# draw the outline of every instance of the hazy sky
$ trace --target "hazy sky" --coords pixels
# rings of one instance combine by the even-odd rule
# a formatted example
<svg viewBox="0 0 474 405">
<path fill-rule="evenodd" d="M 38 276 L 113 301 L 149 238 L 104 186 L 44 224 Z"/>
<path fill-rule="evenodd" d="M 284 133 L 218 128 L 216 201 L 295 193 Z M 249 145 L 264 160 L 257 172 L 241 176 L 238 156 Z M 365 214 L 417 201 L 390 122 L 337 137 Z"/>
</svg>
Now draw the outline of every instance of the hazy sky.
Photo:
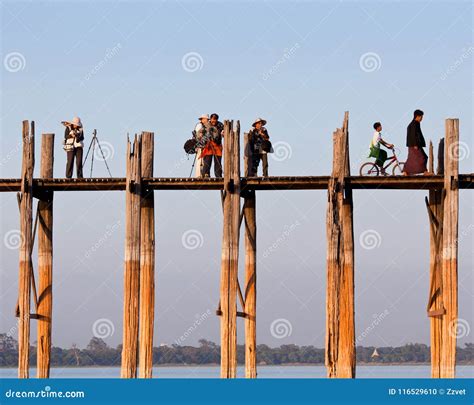
<svg viewBox="0 0 474 405">
<path fill-rule="evenodd" d="M 426 139 L 437 143 L 444 133 L 445 118 L 460 118 L 461 172 L 473 172 L 472 77 L 472 2 L 171 2 L 14 2 L 1 2 L 1 178 L 20 177 L 21 120 L 36 120 L 36 152 L 40 152 L 40 133 L 55 132 L 55 177 L 64 177 L 65 157 L 61 144 L 63 129 L 60 122 L 79 114 L 84 124 L 87 146 L 93 129 L 97 130 L 114 177 L 125 177 L 126 135 L 146 130 L 155 132 L 155 176 L 188 177 L 192 162 L 186 159 L 182 146 L 201 113 L 218 112 L 222 118 L 239 119 L 245 131 L 258 115 L 268 120 L 267 128 L 278 153 L 270 158 L 270 175 L 328 175 L 331 169 L 332 131 L 341 126 L 344 110 L 350 111 L 351 170 L 355 174 L 366 157 L 374 120 L 383 122 L 385 138 L 401 148 L 401 160 L 406 159 L 405 130 L 416 107 L 426 111 L 422 126 Z M 423 191 L 372 191 L 354 191 L 356 313 L 357 343 L 366 346 L 400 345 L 411 342 L 429 343 L 429 320 L 426 315 L 429 281 L 429 229 Z M 122 339 L 124 220 L 124 194 L 120 192 L 57 192 L 54 201 L 54 296 L 53 345 L 84 347 L 94 333 L 115 347 Z M 325 221 L 327 198 L 326 191 L 261 192 L 257 193 L 258 255 L 257 340 L 272 346 L 291 343 L 324 347 L 326 256 Z M 214 315 L 219 299 L 222 217 L 218 192 L 156 191 L 156 292 L 155 345 L 176 343 L 195 345 L 202 337 L 219 343 L 219 318 Z M 1 245 L 0 332 L 10 332 L 16 337 L 14 310 L 17 297 L 19 217 L 15 193 L 1 193 Z M 474 222 L 473 191 L 460 191 L 459 312 L 464 333 L 458 343 L 472 342 Z M 96 160 L 94 176 L 107 176 L 104 163 Z M 243 320 L 238 321 L 239 342 L 243 342 Z M 32 321 L 32 341 L 36 341 L 36 322 Z M 189 336 L 179 340 L 190 327 Z"/>
</svg>

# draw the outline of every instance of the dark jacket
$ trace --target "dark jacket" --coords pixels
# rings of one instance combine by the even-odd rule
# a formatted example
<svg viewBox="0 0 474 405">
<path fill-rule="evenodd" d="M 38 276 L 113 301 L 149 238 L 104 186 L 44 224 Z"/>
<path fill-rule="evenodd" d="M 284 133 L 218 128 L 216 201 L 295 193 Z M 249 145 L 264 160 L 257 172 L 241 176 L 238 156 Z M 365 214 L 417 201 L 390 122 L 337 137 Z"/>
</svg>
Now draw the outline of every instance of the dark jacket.
<svg viewBox="0 0 474 405">
<path fill-rule="evenodd" d="M 426 143 L 423 135 L 421 129 L 420 122 L 413 119 L 411 123 L 408 125 L 407 130 L 407 137 L 406 146 L 409 147 L 415 147 L 413 146 L 421 147 L 425 147 Z"/>
<path fill-rule="evenodd" d="M 250 146 L 252 149 L 252 151 L 257 151 L 258 153 L 262 153 L 262 144 L 264 140 L 269 140 L 270 136 L 269 138 L 268 132 L 265 127 L 262 127 L 260 131 L 260 132 L 254 128 L 250 131 L 249 132 L 249 140 Z"/>
<path fill-rule="evenodd" d="M 84 140 L 84 138 L 83 129 L 81 128 L 75 131 L 76 134 L 75 139 L 76 142 L 80 142 Z M 65 129 L 65 133 L 64 137 L 66 141 L 70 136 L 70 131 L 71 131 L 70 127 L 66 126 Z"/>
</svg>

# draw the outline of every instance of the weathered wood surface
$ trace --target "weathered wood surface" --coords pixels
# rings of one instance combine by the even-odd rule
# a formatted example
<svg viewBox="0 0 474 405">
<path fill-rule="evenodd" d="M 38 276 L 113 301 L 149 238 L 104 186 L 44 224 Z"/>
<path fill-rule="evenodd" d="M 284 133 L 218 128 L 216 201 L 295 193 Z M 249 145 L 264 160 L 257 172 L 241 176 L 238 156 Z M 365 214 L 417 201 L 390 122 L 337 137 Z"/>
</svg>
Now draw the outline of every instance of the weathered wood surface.
<svg viewBox="0 0 474 405">
<path fill-rule="evenodd" d="M 225 149 L 224 160 L 224 182 L 225 190 L 223 212 L 223 232 L 221 264 L 220 304 L 221 316 L 221 378 L 235 378 L 237 366 L 237 345 L 236 324 L 237 310 L 236 305 L 239 244 L 240 212 L 240 149 L 239 145 L 240 125 L 238 120 L 234 131 L 233 121 L 224 121 L 224 145 Z"/>
<path fill-rule="evenodd" d="M 38 219 L 39 223 L 38 234 L 38 267 L 39 289 L 37 313 L 38 317 L 37 340 L 37 378 L 49 378 L 50 372 L 51 339 L 52 329 L 53 279 L 53 191 L 46 191 L 39 196 L 38 205 Z M 46 179 L 53 178 L 54 156 L 54 134 L 43 134 L 41 148 L 40 177 Z"/>
<path fill-rule="evenodd" d="M 425 176 L 412 175 L 414 176 L 394 176 L 378 177 L 352 176 L 346 180 L 350 183 L 352 189 L 383 190 L 425 190 L 442 188 L 444 184 L 444 179 L 441 175 Z M 272 176 L 265 178 L 241 178 L 241 190 L 252 189 L 257 191 L 271 190 L 324 190 L 328 188 L 329 176 Z M 45 189 L 53 191 L 114 191 L 125 190 L 126 178 L 100 178 L 66 179 L 59 178 L 44 180 L 36 178 L 33 182 L 35 190 L 40 192 Z M 224 180 L 217 178 L 142 178 L 143 186 L 155 190 L 224 190 Z M 20 191 L 21 179 L 0 179 L 0 192 L 15 192 Z M 474 173 L 459 174 L 459 189 L 474 189 Z"/>
<path fill-rule="evenodd" d="M 139 297 L 140 289 L 139 285 L 140 277 L 140 237 L 141 215 L 141 137 L 135 136 L 133 144 L 133 150 L 130 142 L 127 143 L 126 167 L 127 179 L 126 197 L 125 242 L 124 299 L 123 322 L 123 345 L 122 350 L 121 373 L 121 378 L 136 378 L 137 374 L 138 341 L 139 329 Z"/>
<path fill-rule="evenodd" d="M 458 228 L 459 192 L 458 188 L 459 160 L 459 119 L 446 119 L 445 124 L 446 134 L 445 138 L 444 163 L 444 189 L 446 195 L 444 199 L 443 220 L 442 263 L 442 300 L 446 312 L 443 316 L 441 336 L 442 340 L 440 360 L 440 378 L 455 378 L 456 346 L 458 315 Z"/>
<path fill-rule="evenodd" d="M 154 307 L 155 299 L 155 230 L 154 207 L 154 194 L 152 190 L 142 187 L 141 214 L 141 237 L 140 260 L 140 295 L 139 304 L 140 308 L 139 315 L 139 378 L 152 378 L 153 356 Z M 146 177 L 153 177 L 154 138 L 154 134 L 150 132 L 143 132 L 142 137 L 141 176 Z"/>
<path fill-rule="evenodd" d="M 29 378 L 30 318 L 31 280 L 32 265 L 31 254 L 33 241 L 32 234 L 32 226 L 33 220 L 32 216 L 33 198 L 33 176 L 35 159 L 34 150 L 34 135 L 35 131 L 34 122 L 31 122 L 31 130 L 28 121 L 23 121 L 22 136 L 23 147 L 22 154 L 21 189 L 20 210 L 20 240 L 21 242 L 19 250 L 19 276 L 18 297 L 19 309 L 18 332 L 18 378 Z"/>
<path fill-rule="evenodd" d="M 333 134 L 333 169 L 328 188 L 327 231 L 327 285 L 326 308 L 326 349 L 325 360 L 328 378 L 355 378 L 355 333 L 354 310 L 354 263 L 353 222 L 352 215 L 353 211 L 352 192 L 349 184 L 343 179 L 350 175 L 348 131 L 348 112 L 345 115 L 342 129 L 337 129 Z"/>
<path fill-rule="evenodd" d="M 256 252 L 257 246 L 256 239 L 257 235 L 256 222 L 256 195 L 255 190 L 248 190 L 243 193 L 244 201 L 243 210 L 245 230 L 244 228 L 245 254 L 245 287 L 244 300 L 245 306 L 244 311 L 245 315 L 245 378 L 257 378 L 256 331 L 256 299 L 257 295 L 256 286 L 257 277 L 256 258 Z M 245 145 L 244 150 L 245 174 L 247 175 L 250 169 L 251 163 L 251 152 L 249 146 L 248 132 L 244 135 Z"/>
</svg>

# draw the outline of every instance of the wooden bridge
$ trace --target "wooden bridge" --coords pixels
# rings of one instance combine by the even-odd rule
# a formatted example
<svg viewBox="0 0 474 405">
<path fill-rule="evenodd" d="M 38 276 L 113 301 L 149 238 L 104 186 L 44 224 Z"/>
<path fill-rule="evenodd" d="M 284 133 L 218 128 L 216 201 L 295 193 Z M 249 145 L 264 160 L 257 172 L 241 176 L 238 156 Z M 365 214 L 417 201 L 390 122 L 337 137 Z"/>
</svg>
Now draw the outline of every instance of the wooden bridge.
<svg viewBox="0 0 474 405">
<path fill-rule="evenodd" d="M 120 190 L 125 192 L 126 208 L 122 366 L 120 375 L 124 378 L 151 378 L 154 319 L 155 257 L 154 190 L 219 190 L 222 198 L 223 214 L 220 302 L 217 313 L 221 318 L 221 378 L 236 378 L 237 360 L 236 318 L 241 315 L 245 322 L 245 377 L 257 377 L 256 340 L 256 282 L 257 278 L 256 191 L 328 189 L 327 216 L 326 364 L 328 377 L 354 378 L 356 371 L 354 307 L 354 271 L 353 190 L 376 189 L 395 189 L 426 190 L 429 196 L 425 199 L 430 221 L 430 280 L 427 313 L 431 320 L 431 360 L 433 377 L 455 377 L 456 334 L 458 310 L 457 292 L 458 252 L 458 189 L 473 189 L 473 174 L 458 174 L 459 119 L 447 119 L 444 152 L 444 173 L 428 176 L 361 177 L 350 175 L 348 115 L 346 111 L 342 127 L 333 132 L 333 168 L 330 176 L 294 176 L 261 178 L 247 176 L 250 158 L 247 133 L 244 137 L 244 176 L 241 177 L 240 122 L 224 121 L 224 178 L 153 178 L 154 133 L 144 132 L 127 143 L 125 178 L 53 179 L 54 134 L 42 134 L 40 176 L 34 177 L 35 154 L 34 122 L 23 121 L 23 151 L 21 177 L 17 179 L 0 179 L 0 192 L 17 192 L 20 214 L 19 294 L 16 314 L 19 318 L 19 350 L 18 377 L 29 378 L 30 319 L 38 321 L 37 353 L 37 377 L 49 378 L 52 321 L 53 219 L 53 197 L 55 192 Z M 238 278 L 239 234 L 243 222 L 245 227 L 245 283 L 242 291 Z M 35 281 L 32 258 L 35 235 L 38 242 L 38 289 Z M 434 173 L 433 148 L 430 143 L 429 171 Z M 38 199 L 37 214 L 33 217 L 33 198 Z M 33 295 L 34 311 L 30 308 Z"/>
</svg>

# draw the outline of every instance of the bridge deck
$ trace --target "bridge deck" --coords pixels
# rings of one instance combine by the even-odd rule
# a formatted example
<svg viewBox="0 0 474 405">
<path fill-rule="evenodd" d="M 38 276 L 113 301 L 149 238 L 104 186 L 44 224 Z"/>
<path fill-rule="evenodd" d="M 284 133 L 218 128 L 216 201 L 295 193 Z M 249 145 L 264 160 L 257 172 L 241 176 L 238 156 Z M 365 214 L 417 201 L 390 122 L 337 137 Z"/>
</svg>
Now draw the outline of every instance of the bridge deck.
<svg viewBox="0 0 474 405">
<path fill-rule="evenodd" d="M 419 190 L 443 188 L 443 176 L 398 176 L 376 177 L 352 176 L 346 179 L 351 185 L 353 189 L 396 189 Z M 125 178 L 99 178 L 67 179 L 63 178 L 43 179 L 35 178 L 34 183 L 34 188 L 39 191 L 109 191 L 125 189 Z M 242 188 L 249 188 L 257 190 L 298 190 L 327 189 L 329 176 L 275 176 L 266 178 L 256 177 L 242 178 Z M 223 179 L 209 178 L 204 179 L 198 178 L 143 178 L 144 186 L 157 190 L 223 190 Z M 11 192 L 20 191 L 20 179 L 0 179 L 0 192 Z M 459 174 L 459 189 L 470 189 L 474 188 L 473 184 L 474 174 Z"/>
</svg>

